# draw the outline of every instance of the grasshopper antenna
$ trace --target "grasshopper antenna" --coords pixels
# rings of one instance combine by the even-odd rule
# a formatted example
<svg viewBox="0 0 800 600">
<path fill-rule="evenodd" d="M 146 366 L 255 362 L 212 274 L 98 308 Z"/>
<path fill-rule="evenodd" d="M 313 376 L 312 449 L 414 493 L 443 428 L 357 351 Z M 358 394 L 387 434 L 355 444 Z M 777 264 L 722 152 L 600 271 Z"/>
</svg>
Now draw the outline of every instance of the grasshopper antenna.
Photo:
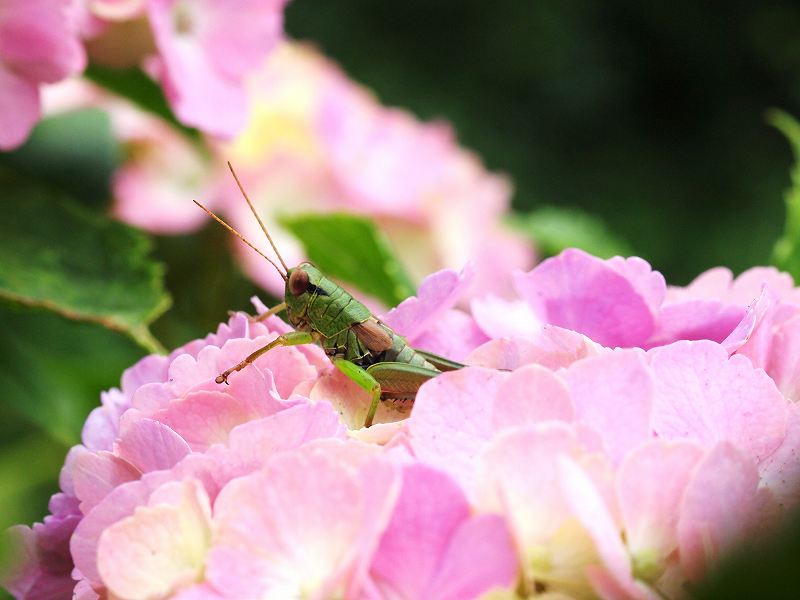
<svg viewBox="0 0 800 600">
<path fill-rule="evenodd" d="M 255 217 L 282 265 L 287 273 L 289 269 L 284 261 L 263 222 L 254 207 L 238 177 L 230 161 L 228 161 L 227 164 L 235 180 L 251 211 Z"/>
<path fill-rule="evenodd" d="M 229 225 L 222 219 L 209 209 L 196 200 L 192 201 L 203 210 L 211 217 L 255 251 L 275 267 L 281 277 L 285 282 L 287 279 L 287 275 L 283 273 L 274 261 L 267 256 L 235 229 Z"/>
</svg>

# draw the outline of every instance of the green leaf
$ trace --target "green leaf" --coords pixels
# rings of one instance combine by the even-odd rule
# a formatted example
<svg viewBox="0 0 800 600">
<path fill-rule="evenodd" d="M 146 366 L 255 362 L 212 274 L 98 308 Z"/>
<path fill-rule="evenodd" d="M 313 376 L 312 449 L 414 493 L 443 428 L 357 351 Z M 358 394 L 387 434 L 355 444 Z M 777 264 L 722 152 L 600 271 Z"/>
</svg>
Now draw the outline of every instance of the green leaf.
<svg viewBox="0 0 800 600">
<path fill-rule="evenodd" d="M 19 425 L 10 425 L 16 419 L 35 426 L 31 431 L 46 431 L 51 438 L 67 446 L 77 443 L 82 426 L 90 410 L 99 404 L 99 394 L 102 390 L 119 384 L 122 371 L 142 356 L 142 350 L 126 337 L 95 324 L 68 320 L 57 315 L 10 304 L 0 304 L 0 387 L 4 391 L 0 395 L 1 437 L 5 439 L 18 433 Z"/>
<path fill-rule="evenodd" d="M 616 255 L 626 256 L 632 254 L 631 248 L 625 241 L 609 230 L 603 221 L 579 209 L 550 206 L 543 206 L 528 213 L 514 215 L 511 219 L 512 226 L 531 237 L 543 255 L 552 256 L 569 247 L 577 247 L 603 259 Z"/>
<path fill-rule="evenodd" d="M 170 299 L 163 287 L 163 266 L 149 258 L 151 242 L 143 233 L 104 217 L 92 214 L 47 188 L 6 177 L 0 177 L 0 202 L 5 206 L 0 226 L 0 299 L 27 306 L 47 309 L 70 319 L 95 322 L 109 329 L 124 333 L 152 352 L 160 348 L 146 326 L 169 307 Z"/>
<path fill-rule="evenodd" d="M 33 179 L 47 183 L 69 194 L 83 203 L 94 206 L 103 206 L 111 196 L 110 187 L 111 177 L 119 162 L 121 153 L 119 143 L 113 134 L 109 117 L 104 111 L 97 109 L 83 109 L 45 118 L 37 124 L 27 142 L 17 150 L 7 153 L 0 153 L 0 162 Z"/>
<path fill-rule="evenodd" d="M 162 118 L 176 127 L 191 138 L 200 139 L 200 133 L 196 129 L 188 127 L 179 122 L 170 108 L 160 87 L 143 71 L 139 68 L 114 68 L 90 64 L 84 72 L 85 77 L 113 92 L 126 98 L 141 108 Z"/>
<path fill-rule="evenodd" d="M 414 287 L 404 268 L 396 258 L 387 241 L 370 219 L 346 213 L 308 214 L 281 218 L 281 223 L 291 231 L 302 243 L 310 260 L 328 276 L 353 284 L 359 290 L 393 306 L 414 293 Z"/>
<path fill-rule="evenodd" d="M 767 121 L 783 133 L 791 145 L 795 160 L 791 173 L 792 186 L 785 193 L 784 197 L 786 205 L 786 219 L 783 236 L 774 244 L 772 261 L 777 267 L 790 273 L 796 281 L 800 281 L 800 123 L 787 113 L 779 110 L 774 109 L 767 112 Z"/>
</svg>

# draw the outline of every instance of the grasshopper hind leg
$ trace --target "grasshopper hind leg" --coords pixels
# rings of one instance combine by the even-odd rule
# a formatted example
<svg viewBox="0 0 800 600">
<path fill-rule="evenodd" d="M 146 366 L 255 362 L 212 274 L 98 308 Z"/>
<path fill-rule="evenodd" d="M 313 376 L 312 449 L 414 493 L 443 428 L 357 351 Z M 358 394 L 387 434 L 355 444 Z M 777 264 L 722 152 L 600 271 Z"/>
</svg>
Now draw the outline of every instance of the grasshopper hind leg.
<svg viewBox="0 0 800 600">
<path fill-rule="evenodd" d="M 371 395 L 371 403 L 363 426 L 368 427 L 372 425 L 377 408 L 382 399 L 398 401 L 408 401 L 413 399 L 422 383 L 440 374 L 439 370 L 435 370 L 399 362 L 384 362 L 373 364 L 365 369 L 348 360 L 342 359 L 337 359 L 333 361 L 337 368 Z"/>
</svg>

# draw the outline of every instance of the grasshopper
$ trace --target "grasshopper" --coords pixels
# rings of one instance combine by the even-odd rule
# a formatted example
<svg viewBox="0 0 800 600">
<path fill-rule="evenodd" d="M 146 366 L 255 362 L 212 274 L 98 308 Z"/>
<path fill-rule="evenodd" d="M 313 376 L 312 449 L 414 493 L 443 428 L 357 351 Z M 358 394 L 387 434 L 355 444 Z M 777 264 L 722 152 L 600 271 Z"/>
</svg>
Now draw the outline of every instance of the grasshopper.
<svg viewBox="0 0 800 600">
<path fill-rule="evenodd" d="M 217 376 L 215 380 L 217 384 L 227 384 L 230 375 L 243 369 L 267 352 L 279 346 L 290 346 L 315 343 L 321 346 L 336 368 L 370 394 L 372 400 L 363 426 L 371 427 L 379 402 L 403 403 L 413 401 L 421 384 L 445 371 L 461 369 L 464 365 L 424 351 L 412 348 L 405 339 L 371 313 L 369 309 L 309 262 L 304 262 L 293 268 L 288 268 L 242 185 L 232 166 L 227 164 L 240 190 L 281 264 L 283 269 L 218 216 L 198 202 L 194 201 L 206 213 L 272 264 L 285 283 L 284 301 L 257 318 L 260 320 L 285 310 L 289 322 L 295 330 L 281 335 Z"/>
</svg>

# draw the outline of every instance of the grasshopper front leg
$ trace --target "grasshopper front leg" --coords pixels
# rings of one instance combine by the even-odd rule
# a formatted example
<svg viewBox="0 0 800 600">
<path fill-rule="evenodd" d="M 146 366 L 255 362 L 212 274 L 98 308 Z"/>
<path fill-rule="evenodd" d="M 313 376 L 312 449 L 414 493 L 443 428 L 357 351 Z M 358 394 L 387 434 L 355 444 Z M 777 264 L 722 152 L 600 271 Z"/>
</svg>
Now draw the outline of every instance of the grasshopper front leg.
<svg viewBox="0 0 800 600">
<path fill-rule="evenodd" d="M 383 394 L 402 395 L 408 395 L 413 397 L 424 382 L 440 374 L 438 371 L 400 362 L 383 362 L 372 365 L 365 369 L 348 360 L 338 359 L 333 361 L 337 368 L 371 395 L 372 400 L 364 424 L 365 428 L 371 426 L 379 403 Z"/>
<path fill-rule="evenodd" d="M 271 342 L 260 348 L 248 356 L 238 364 L 226 370 L 215 378 L 215 382 L 219 384 L 226 383 L 229 376 L 234 372 L 238 372 L 253 362 L 262 355 L 272 349 L 279 346 L 290 346 L 314 343 L 316 338 L 312 332 L 292 331 L 281 335 Z"/>
</svg>

